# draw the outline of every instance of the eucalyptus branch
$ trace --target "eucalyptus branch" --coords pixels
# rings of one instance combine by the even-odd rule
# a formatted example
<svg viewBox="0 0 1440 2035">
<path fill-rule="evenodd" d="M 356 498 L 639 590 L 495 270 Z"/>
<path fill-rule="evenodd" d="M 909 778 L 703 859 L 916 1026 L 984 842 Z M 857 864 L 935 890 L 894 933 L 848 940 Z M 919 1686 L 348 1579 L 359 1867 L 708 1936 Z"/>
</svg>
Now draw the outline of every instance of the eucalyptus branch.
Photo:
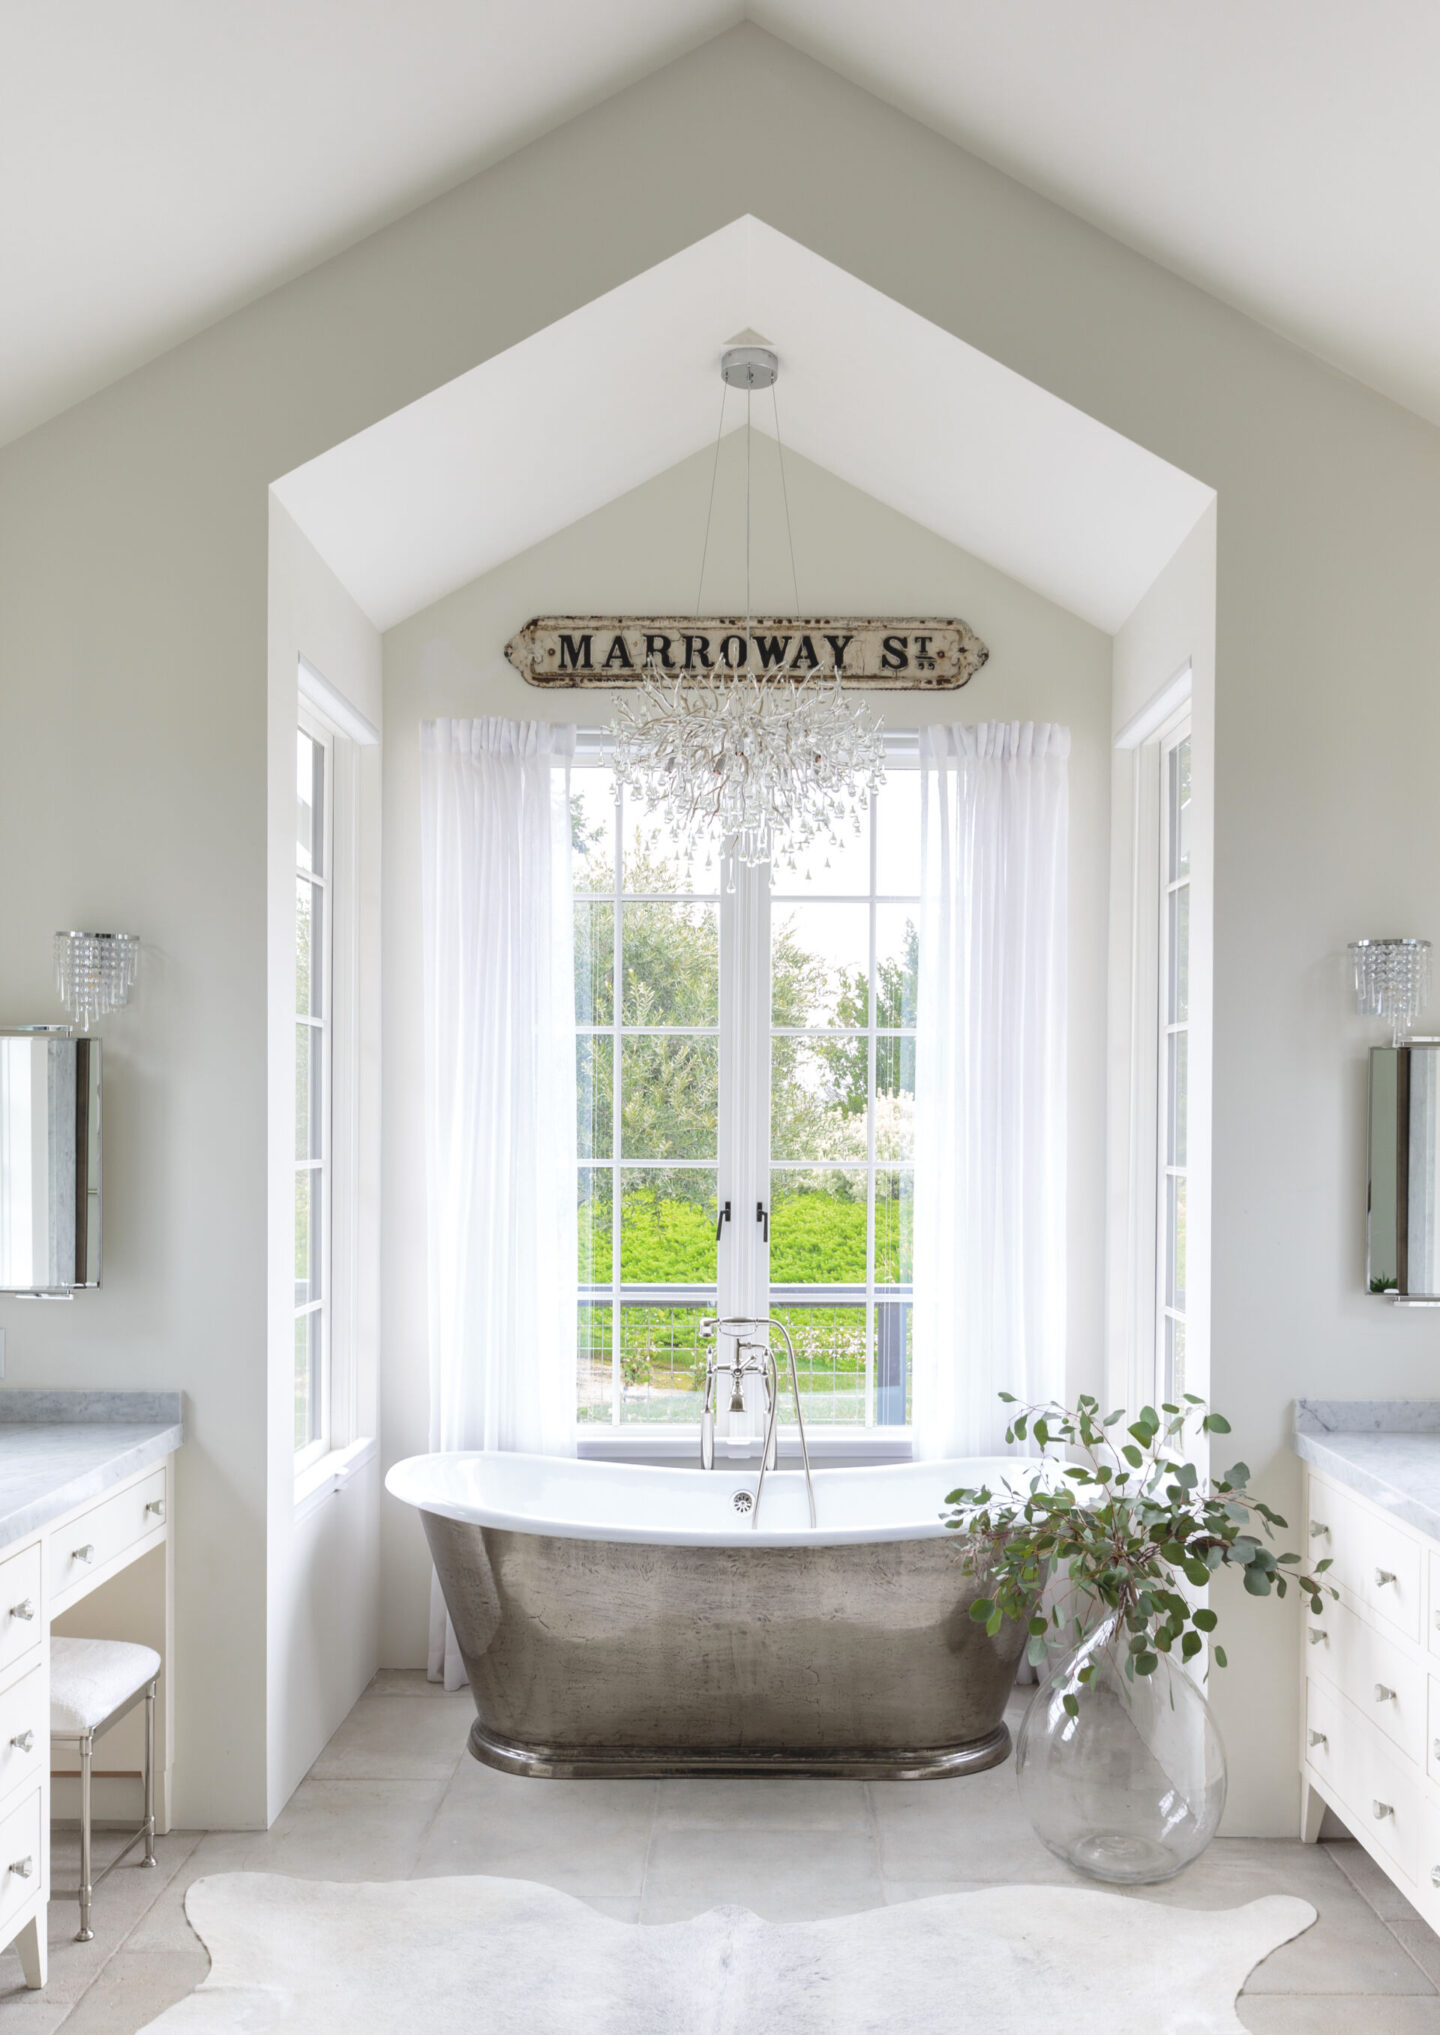
<svg viewBox="0 0 1440 2035">
<path fill-rule="evenodd" d="M 1033 1441 L 1042 1451 L 1038 1462 L 1018 1463 L 1011 1488 L 963 1487 L 948 1494 L 946 1525 L 965 1535 L 964 1569 L 989 1587 L 969 1613 L 995 1637 L 1006 1620 L 1026 1622 L 1028 1661 L 1041 1668 L 1055 1649 L 1073 1650 L 1100 1623 L 1113 1617 L 1126 1646 L 1124 1669 L 1130 1679 L 1155 1674 L 1161 1652 L 1194 1660 L 1218 1625 L 1217 1613 L 1195 1598 L 1223 1568 L 1240 1569 L 1247 1594 L 1283 1598 L 1292 1582 L 1317 1615 L 1335 1591 L 1319 1579 L 1331 1565 L 1327 1558 L 1303 1573 L 1300 1554 L 1274 1552 L 1269 1544 L 1288 1522 L 1248 1491 L 1249 1467 L 1237 1462 L 1218 1479 L 1202 1478 L 1187 1449 L 1191 1437 L 1226 1435 L 1230 1424 L 1193 1394 L 1180 1405 L 1146 1406 L 1132 1422 L 1121 1410 L 1102 1416 L 1098 1399 L 1082 1394 L 1073 1410 L 1052 1402 L 1028 1407 L 1002 1392 L 1011 1414 L 1006 1442 Z M 1095 1676 L 1095 1663 L 1079 1668 L 1063 1700 L 1069 1714 L 1078 1714 L 1078 1690 Z M 1069 1588 L 1044 1607 L 1046 1583 L 1061 1574 Z M 1226 1667 L 1226 1651 L 1216 1643 L 1212 1661 Z"/>
</svg>

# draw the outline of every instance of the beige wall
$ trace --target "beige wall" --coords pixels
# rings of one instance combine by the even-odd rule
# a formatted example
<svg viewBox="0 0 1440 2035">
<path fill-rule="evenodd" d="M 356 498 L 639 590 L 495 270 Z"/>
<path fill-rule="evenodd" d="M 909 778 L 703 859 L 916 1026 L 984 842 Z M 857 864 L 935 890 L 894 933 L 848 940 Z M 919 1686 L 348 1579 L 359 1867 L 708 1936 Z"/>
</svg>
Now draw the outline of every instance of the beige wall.
<svg viewBox="0 0 1440 2035">
<path fill-rule="evenodd" d="M 418 729 L 424 718 L 494 714 L 604 726 L 609 695 L 530 688 L 503 658 L 504 641 L 536 613 L 687 612 L 693 609 L 712 462 L 707 451 L 390 630 L 385 637 L 385 1154 L 383 1431 L 387 1463 L 428 1447 L 424 1262 Z M 991 645 L 991 660 L 967 687 L 953 695 L 877 695 L 886 726 L 898 728 L 928 720 L 1037 719 L 1071 726 L 1070 1368 L 1077 1389 L 1098 1389 L 1103 1362 L 1104 1042 L 1111 638 L 809 463 L 791 455 L 787 467 L 802 612 L 960 615 Z M 388 1665 L 424 1662 L 428 1561 L 414 1514 L 387 1504 L 383 1530 L 382 1657 Z M 743 435 L 724 444 L 705 594 L 706 612 L 743 612 Z M 754 602 L 758 612 L 791 612 L 794 600 L 777 488 L 756 481 Z"/>
<path fill-rule="evenodd" d="M 1344 1011 L 1343 943 L 1362 930 L 1432 931 L 1440 816 L 1430 791 L 1440 718 L 1433 668 L 1440 628 L 1440 439 L 1432 428 L 1304 355 L 749 26 L 731 32 L 65 414 L 0 454 L 0 893 L 6 1016 L 52 1012 L 47 941 L 56 925 L 132 925 L 149 943 L 140 1000 L 114 1027 L 109 1283 L 68 1308 L 2 1307 L 13 1382 L 183 1386 L 193 1429 L 180 1469 L 176 1808 L 189 1822 L 255 1821 L 266 1797 L 266 780 L 267 484 L 293 466 L 741 213 L 751 212 L 1217 488 L 1213 1387 L 1243 1453 L 1283 1511 L 1299 1493 L 1285 1438 L 1295 1394 L 1426 1393 L 1435 1375 L 1433 1324 L 1361 1291 L 1362 1034 Z M 1296 1811 L 1294 1610 L 1240 1605 L 1220 1711 L 1235 1766 L 1229 1829 L 1288 1831 Z M 723 129 L 723 152 L 694 144 Z"/>
</svg>

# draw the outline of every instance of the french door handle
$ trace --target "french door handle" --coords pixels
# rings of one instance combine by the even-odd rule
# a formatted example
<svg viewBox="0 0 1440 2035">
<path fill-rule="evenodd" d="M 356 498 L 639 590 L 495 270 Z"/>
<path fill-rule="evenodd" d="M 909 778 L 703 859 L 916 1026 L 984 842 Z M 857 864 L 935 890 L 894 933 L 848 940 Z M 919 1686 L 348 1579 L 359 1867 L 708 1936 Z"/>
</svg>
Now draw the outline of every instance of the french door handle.
<svg viewBox="0 0 1440 2035">
<path fill-rule="evenodd" d="M 767 1245 L 769 1241 L 769 1213 L 763 1201 L 757 1201 L 756 1208 L 756 1220 L 763 1224 L 762 1242 Z"/>
<path fill-rule="evenodd" d="M 715 1231 L 717 1246 L 721 1239 L 721 1234 L 724 1223 L 731 1220 L 731 1202 L 727 1199 L 721 1207 L 717 1219 Z"/>
</svg>

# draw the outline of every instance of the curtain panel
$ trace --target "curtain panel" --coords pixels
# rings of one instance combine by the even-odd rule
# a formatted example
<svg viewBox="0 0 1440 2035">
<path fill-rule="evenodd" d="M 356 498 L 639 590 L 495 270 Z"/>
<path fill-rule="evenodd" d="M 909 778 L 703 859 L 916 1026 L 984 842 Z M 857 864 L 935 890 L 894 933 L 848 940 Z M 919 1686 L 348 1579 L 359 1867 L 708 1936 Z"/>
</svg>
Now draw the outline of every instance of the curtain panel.
<svg viewBox="0 0 1440 2035">
<path fill-rule="evenodd" d="M 1048 724 L 992 723 L 924 729 L 921 734 L 923 865 L 917 1054 L 913 1417 L 915 1454 L 930 1459 L 1001 1451 L 1006 1423 L 1000 1390 L 1029 1401 L 1064 1395 L 1066 1319 L 1068 729 Z"/>
<path fill-rule="evenodd" d="M 569 790 L 574 728 L 492 718 L 426 722 L 421 731 L 428 1285 L 432 1450 L 503 1449 L 558 1455 L 574 1454 L 577 1224 L 575 1192 L 576 1108 Z M 432 1593 L 431 1673 L 455 1688 L 466 1679 L 436 1589 Z"/>
</svg>

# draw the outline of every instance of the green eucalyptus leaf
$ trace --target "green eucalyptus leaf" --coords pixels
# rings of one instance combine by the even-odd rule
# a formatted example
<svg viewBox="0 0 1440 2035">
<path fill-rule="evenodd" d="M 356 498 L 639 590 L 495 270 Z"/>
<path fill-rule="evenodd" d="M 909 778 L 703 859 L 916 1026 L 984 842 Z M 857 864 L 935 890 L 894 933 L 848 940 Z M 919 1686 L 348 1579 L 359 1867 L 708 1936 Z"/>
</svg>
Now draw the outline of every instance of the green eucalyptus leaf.
<svg viewBox="0 0 1440 2035">
<path fill-rule="evenodd" d="M 1213 1658 L 1216 1665 L 1222 1668 L 1228 1667 L 1228 1659 L 1223 1647 L 1216 1645 L 1213 1651 Z"/>
<path fill-rule="evenodd" d="M 1191 1614 L 1193 1624 L 1202 1632 L 1210 1632 L 1214 1630 L 1218 1623 L 1217 1613 L 1208 1607 L 1199 1607 Z"/>
<path fill-rule="evenodd" d="M 1223 1434 L 1231 1431 L 1229 1422 L 1220 1415 L 1213 1413 L 1207 1413 L 1201 1423 L 1202 1430 L 1208 1433 Z"/>
</svg>

